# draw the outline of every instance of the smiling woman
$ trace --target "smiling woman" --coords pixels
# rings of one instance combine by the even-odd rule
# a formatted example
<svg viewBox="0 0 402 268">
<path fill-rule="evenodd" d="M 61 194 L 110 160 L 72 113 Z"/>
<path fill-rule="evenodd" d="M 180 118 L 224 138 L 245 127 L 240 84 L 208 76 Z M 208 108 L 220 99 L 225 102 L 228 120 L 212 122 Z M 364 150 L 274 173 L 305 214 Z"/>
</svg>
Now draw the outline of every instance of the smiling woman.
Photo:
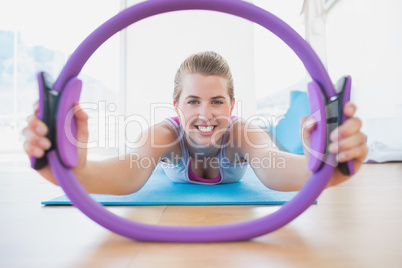
<svg viewBox="0 0 402 268">
<path fill-rule="evenodd" d="M 174 105 L 182 124 L 192 143 L 196 147 L 202 147 L 205 142 L 217 143 L 228 126 L 230 116 L 234 106 L 234 97 L 232 100 L 228 93 L 227 83 L 224 78 L 216 75 L 212 75 L 208 76 L 200 74 L 187 74 L 184 79 L 182 92 L 178 102 L 174 101 Z M 212 140 L 208 136 L 212 136 Z"/>
<path fill-rule="evenodd" d="M 238 181 L 243 177 L 247 164 L 243 157 L 239 158 L 237 154 L 233 152 L 233 147 L 225 144 L 232 140 L 229 135 L 238 118 L 231 116 L 235 102 L 233 80 L 229 66 L 222 56 L 211 51 L 197 53 L 190 56 L 182 63 L 176 75 L 174 94 L 174 107 L 179 117 L 166 120 L 177 135 L 181 145 L 172 151 L 180 152 L 176 154 L 170 154 L 165 158 L 162 166 L 169 178 L 176 182 L 210 184 L 234 182 Z M 226 157 L 235 155 L 236 159 Z M 167 161 L 170 165 L 165 164 Z"/>
</svg>

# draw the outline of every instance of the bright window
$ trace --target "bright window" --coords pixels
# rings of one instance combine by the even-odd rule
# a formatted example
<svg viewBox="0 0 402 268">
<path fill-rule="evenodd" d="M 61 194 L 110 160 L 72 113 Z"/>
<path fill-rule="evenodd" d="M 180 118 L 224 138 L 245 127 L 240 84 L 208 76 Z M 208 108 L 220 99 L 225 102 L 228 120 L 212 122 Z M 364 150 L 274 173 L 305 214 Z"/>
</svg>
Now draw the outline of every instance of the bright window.
<svg viewBox="0 0 402 268">
<path fill-rule="evenodd" d="M 38 98 L 38 92 L 36 80 L 36 73 L 40 71 L 48 72 L 55 80 L 69 56 L 84 38 L 102 23 L 117 13 L 120 8 L 120 1 L 80 1 L 76 0 L 62 1 L 41 0 L 27 1 L 6 1 L 0 10 L 0 154 L 22 152 L 22 146 L 23 138 L 20 131 L 26 124 L 26 118 L 33 112 L 33 104 Z M 120 83 L 120 39 L 118 34 L 107 41 L 90 59 L 78 77 L 83 80 L 83 93 L 80 100 L 84 106 L 93 107 L 85 111 L 91 116 L 89 121 L 91 140 L 96 141 L 103 135 L 99 135 L 98 126 L 99 112 L 111 104 L 118 106 Z"/>
</svg>

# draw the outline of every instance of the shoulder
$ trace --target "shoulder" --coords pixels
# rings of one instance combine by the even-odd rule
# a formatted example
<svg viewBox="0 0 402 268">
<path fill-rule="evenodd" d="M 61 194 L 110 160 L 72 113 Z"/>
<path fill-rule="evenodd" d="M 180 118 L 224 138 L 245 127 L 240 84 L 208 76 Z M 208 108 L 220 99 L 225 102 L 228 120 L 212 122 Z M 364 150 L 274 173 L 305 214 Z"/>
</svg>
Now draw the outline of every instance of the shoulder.
<svg viewBox="0 0 402 268">
<path fill-rule="evenodd" d="M 165 121 L 162 121 L 152 126 L 148 129 L 148 136 L 152 138 L 155 143 L 155 145 L 163 145 L 170 144 L 178 142 L 178 137 L 172 125 Z"/>
<path fill-rule="evenodd" d="M 240 135 L 244 136 L 249 133 L 266 133 L 266 130 L 265 130 L 260 127 L 255 123 L 253 121 L 242 119 L 244 118 L 239 118 L 233 125 L 230 132 L 234 134 L 232 135 Z"/>
<path fill-rule="evenodd" d="M 230 139 L 234 139 L 238 141 L 242 140 L 243 139 L 248 136 L 249 133 L 265 133 L 262 129 L 252 122 L 246 120 L 242 118 L 239 118 L 233 125 L 230 130 L 229 134 Z"/>
<path fill-rule="evenodd" d="M 173 126 L 169 123 L 165 121 L 156 124 L 150 128 L 150 135 L 152 143 L 151 142 L 151 147 L 153 150 L 157 150 L 161 152 L 161 155 L 171 161 L 177 156 L 181 156 L 181 147 L 179 138 Z"/>
<path fill-rule="evenodd" d="M 174 134 L 175 132 L 172 125 L 170 124 L 166 121 L 162 121 L 152 126 L 151 128 L 164 132 L 164 134 L 168 134 L 170 133 Z"/>
<path fill-rule="evenodd" d="M 239 119 L 238 121 L 234 123 L 233 127 L 231 129 L 229 139 L 234 148 L 239 152 L 243 154 L 247 152 L 252 149 L 256 149 L 264 147 L 272 147 L 273 143 L 266 131 L 259 127 L 258 125 L 251 121 L 243 119 Z"/>
<path fill-rule="evenodd" d="M 132 153 L 138 154 L 144 157 L 149 156 L 159 160 L 167 155 L 174 153 L 180 152 L 180 143 L 178 137 L 175 132 L 173 128 L 166 122 L 161 122 L 150 126 L 142 131 L 139 138 L 137 140 L 136 144 L 130 147 L 129 152 Z"/>
</svg>

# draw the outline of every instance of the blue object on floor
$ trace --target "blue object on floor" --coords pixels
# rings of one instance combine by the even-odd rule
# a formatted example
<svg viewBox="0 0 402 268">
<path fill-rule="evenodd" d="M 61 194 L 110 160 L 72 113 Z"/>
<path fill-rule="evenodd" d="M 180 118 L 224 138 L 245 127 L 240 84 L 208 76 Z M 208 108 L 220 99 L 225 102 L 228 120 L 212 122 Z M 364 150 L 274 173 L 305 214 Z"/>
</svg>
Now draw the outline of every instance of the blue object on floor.
<svg viewBox="0 0 402 268">
<path fill-rule="evenodd" d="M 296 154 L 304 154 L 301 137 L 300 119 L 304 116 L 310 115 L 309 101 L 308 100 L 307 92 L 299 91 L 290 91 L 290 104 L 289 108 L 286 113 L 284 118 L 280 120 L 277 126 L 269 127 L 272 134 L 281 147 L 288 152 Z"/>
<path fill-rule="evenodd" d="M 119 196 L 115 195 L 105 195 L 91 194 L 92 198 L 104 205 L 258 205 L 262 204 L 265 205 L 269 204 L 274 205 L 283 204 L 293 198 L 297 192 L 281 192 L 270 190 L 263 185 L 256 176 L 251 168 L 248 168 L 244 177 L 239 183 L 211 185 L 183 184 L 171 182 L 161 168 L 157 168 L 144 187 L 137 192 L 132 194 Z M 41 203 L 47 205 L 72 205 L 66 195 L 57 198 Z"/>
</svg>

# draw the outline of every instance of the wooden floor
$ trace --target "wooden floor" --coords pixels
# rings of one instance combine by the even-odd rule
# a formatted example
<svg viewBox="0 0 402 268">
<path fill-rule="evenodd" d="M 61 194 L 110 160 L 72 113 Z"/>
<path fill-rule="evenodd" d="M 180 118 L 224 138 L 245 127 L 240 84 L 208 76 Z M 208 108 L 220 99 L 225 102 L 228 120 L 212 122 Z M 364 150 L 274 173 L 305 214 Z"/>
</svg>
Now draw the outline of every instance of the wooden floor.
<svg viewBox="0 0 402 268">
<path fill-rule="evenodd" d="M 43 207 L 40 202 L 62 194 L 61 190 L 40 179 L 38 175 L 28 168 L 28 163 L 20 158 L 4 157 L 0 162 L 0 267 L 58 267 L 187 267 L 242 267 L 381 267 L 385 268 L 402 267 L 402 163 L 376 164 L 366 164 L 355 178 L 335 188 L 327 190 L 320 196 L 318 205 L 314 205 L 294 221 L 277 231 L 250 241 L 227 243 L 203 244 L 150 243 L 138 242 L 114 234 L 93 222 L 73 207 Z M 148 206 L 146 207 L 116 207 L 108 209 L 119 215 L 146 223 L 174 225 L 200 225 L 241 221 L 260 217 L 277 210 L 277 206 Z"/>
</svg>

